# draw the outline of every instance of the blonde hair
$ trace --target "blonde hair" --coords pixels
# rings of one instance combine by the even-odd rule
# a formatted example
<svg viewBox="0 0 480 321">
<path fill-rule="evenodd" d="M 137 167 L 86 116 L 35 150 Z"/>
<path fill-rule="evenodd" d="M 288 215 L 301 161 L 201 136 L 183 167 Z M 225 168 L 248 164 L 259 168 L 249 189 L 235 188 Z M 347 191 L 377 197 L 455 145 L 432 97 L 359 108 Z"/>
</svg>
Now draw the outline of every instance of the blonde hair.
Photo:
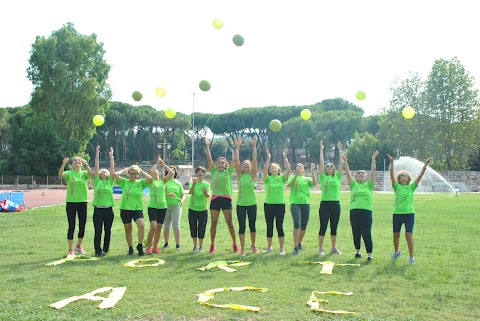
<svg viewBox="0 0 480 321">
<path fill-rule="evenodd" d="M 396 179 L 399 184 L 400 182 L 400 177 L 403 173 L 403 175 L 407 175 L 408 179 L 408 182 L 407 183 L 409 184 L 411 180 L 411 176 L 410 173 L 404 170 L 397 172 L 397 174 Z"/>
<path fill-rule="evenodd" d="M 141 170 L 139 166 L 137 165 L 130 165 L 132 166 L 128 167 L 127 173 L 131 171 L 132 170 L 136 172 L 138 174 L 140 174 Z"/>
<path fill-rule="evenodd" d="M 229 163 L 227 159 L 224 157 L 218 157 L 216 160 L 215 164 L 217 164 L 219 160 L 223 160 L 226 164 L 226 167 L 229 167 Z"/>
<path fill-rule="evenodd" d="M 280 177 L 281 173 L 281 168 L 279 164 L 277 163 L 271 163 L 269 166 L 268 171 L 268 175 L 270 175 L 271 177 L 271 175 L 270 171 L 271 167 L 275 165 L 278 169 L 278 174 Z"/>
</svg>

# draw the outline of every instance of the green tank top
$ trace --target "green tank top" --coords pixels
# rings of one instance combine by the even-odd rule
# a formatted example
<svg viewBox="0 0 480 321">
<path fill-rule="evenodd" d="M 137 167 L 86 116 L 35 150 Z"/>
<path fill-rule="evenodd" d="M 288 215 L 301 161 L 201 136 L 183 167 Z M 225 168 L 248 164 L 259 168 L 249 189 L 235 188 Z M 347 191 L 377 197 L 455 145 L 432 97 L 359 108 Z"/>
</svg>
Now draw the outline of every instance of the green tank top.
<svg viewBox="0 0 480 321">
<path fill-rule="evenodd" d="M 93 200 L 92 205 L 96 207 L 114 207 L 113 192 L 113 179 L 109 176 L 106 180 L 102 180 L 99 174 L 94 180 L 94 196 Z"/>
<path fill-rule="evenodd" d="M 320 180 L 322 191 L 322 196 L 321 201 L 340 201 L 340 188 L 342 176 L 340 172 L 337 171 L 335 175 L 327 175 L 324 171 L 320 176 Z"/>
<path fill-rule="evenodd" d="M 120 210 L 143 210 L 143 191 L 147 186 L 145 179 L 140 179 L 133 182 L 128 179 L 121 177 L 121 180 L 117 181 L 118 186 L 122 187 L 122 196 L 120 206 Z"/>
<path fill-rule="evenodd" d="M 402 185 L 397 182 L 393 188 L 395 193 L 394 203 L 393 214 L 410 214 L 415 213 L 413 199 L 413 194 L 417 187 L 415 182 L 408 185 Z"/>
<path fill-rule="evenodd" d="M 87 171 L 83 171 L 77 172 L 73 170 L 64 171 L 66 175 L 65 180 L 67 185 L 66 196 L 66 202 L 79 203 L 84 202 L 88 202 L 88 181 L 89 179 Z"/>
<path fill-rule="evenodd" d="M 372 193 L 374 185 L 368 180 L 363 183 L 359 183 L 355 180 L 353 180 L 350 185 L 351 192 L 350 201 L 350 209 L 361 209 L 368 210 L 372 211 Z"/>
<path fill-rule="evenodd" d="M 294 184 L 290 189 L 290 204 L 310 204 L 310 191 L 313 186 L 312 182 L 313 182 L 311 177 L 298 176 Z M 288 184 L 293 180 L 295 176 L 291 175 L 293 176 L 289 176 Z"/>
<path fill-rule="evenodd" d="M 150 194 L 148 205 L 149 208 L 163 209 L 167 208 L 166 194 L 165 189 L 165 184 L 163 180 L 161 179 L 155 180 L 155 179 L 149 184 Z"/>
<path fill-rule="evenodd" d="M 189 208 L 195 211 L 204 211 L 208 209 L 208 199 L 204 194 L 202 190 L 202 188 L 204 188 L 208 191 L 210 191 L 210 185 L 209 183 L 205 181 L 200 181 L 202 182 L 198 182 L 195 186 L 194 193 L 190 195 Z M 190 182 L 189 187 L 191 188 L 194 182 Z"/>
<path fill-rule="evenodd" d="M 256 184 L 255 180 L 250 173 L 242 173 L 238 182 L 238 192 L 237 205 L 244 206 L 250 206 L 256 204 L 255 185 Z"/>
<path fill-rule="evenodd" d="M 222 171 L 218 171 L 216 167 L 214 167 L 210 170 L 211 174 L 211 178 L 212 182 L 211 181 L 212 195 L 215 196 L 233 196 L 232 187 L 232 177 L 234 170 L 230 165 L 228 168 Z"/>
<path fill-rule="evenodd" d="M 277 176 L 268 176 L 264 183 L 265 187 L 265 203 L 270 204 L 285 204 L 285 187 L 286 181 L 284 175 Z"/>
</svg>

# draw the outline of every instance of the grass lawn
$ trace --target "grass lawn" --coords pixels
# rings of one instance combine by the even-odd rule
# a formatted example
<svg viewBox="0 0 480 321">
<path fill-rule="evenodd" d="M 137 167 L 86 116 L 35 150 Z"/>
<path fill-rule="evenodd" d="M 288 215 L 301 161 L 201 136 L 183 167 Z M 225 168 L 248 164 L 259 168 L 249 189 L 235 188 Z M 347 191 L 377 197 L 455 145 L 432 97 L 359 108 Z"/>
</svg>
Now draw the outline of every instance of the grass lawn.
<svg viewBox="0 0 480 321">
<path fill-rule="evenodd" d="M 405 240 L 402 235 L 400 246 L 404 256 L 394 261 L 390 258 L 393 252 L 391 225 L 393 194 L 374 193 L 373 252 L 374 261 L 367 263 L 363 243 L 362 248 L 363 258 L 355 260 L 349 218 L 349 193 L 342 193 L 342 210 L 337 239 L 338 247 L 344 254 L 321 258 L 317 256 L 319 222 L 318 213 L 320 194 L 312 194 L 311 217 L 304 242 L 305 250 L 298 255 L 292 255 L 292 222 L 289 210 L 285 215 L 286 247 L 287 256 L 278 256 L 278 240 L 274 237 L 274 253 L 252 255 L 250 251 L 244 259 L 231 252 L 231 242 L 225 222 L 220 220 L 217 235 L 217 253 L 213 255 L 191 253 L 192 244 L 188 227 L 187 206 L 184 206 L 182 218 L 182 252 L 171 249 L 154 256 L 166 260 L 165 265 L 153 268 L 125 268 L 123 264 L 139 256 L 127 257 L 127 246 L 117 204 L 110 252 L 99 261 L 69 262 L 56 266 L 45 265 L 67 256 L 67 222 L 64 205 L 31 210 L 19 213 L 0 213 L 0 320 L 271 320 L 477 320 L 480 316 L 480 261 L 477 255 L 480 248 L 480 194 L 462 194 L 458 197 L 448 194 L 415 194 L 416 219 L 414 233 L 416 265 L 408 265 L 408 253 Z M 107 286 L 116 287 L 127 286 L 126 293 L 113 309 L 97 309 L 99 302 L 83 300 L 72 303 L 60 310 L 55 310 L 48 305 L 72 296 L 81 295 Z M 269 289 L 264 293 L 247 291 L 217 293 L 212 303 L 234 303 L 260 307 L 260 312 L 237 311 L 203 306 L 197 303 L 197 294 L 209 289 L 248 285 Z M 353 292 L 353 296 L 345 297 L 334 296 L 324 297 L 331 302 L 322 306 L 327 309 L 354 311 L 356 315 L 341 315 L 321 314 L 310 311 L 306 303 L 313 290 Z M 238 267 L 237 272 L 228 273 L 218 269 L 203 272 L 196 269 L 213 261 L 238 259 L 251 262 L 250 266 Z M 298 262 L 332 260 L 338 263 L 361 263 L 360 267 L 334 267 L 332 275 L 320 275 L 321 265 L 303 265 Z M 265 225 L 263 210 L 263 194 L 258 194 L 257 244 L 261 250 L 266 246 Z M 88 254 L 93 254 L 93 209 L 90 205 L 84 247 Z M 210 243 L 208 223 L 205 243 L 207 250 Z M 328 231 L 325 246 L 327 250 L 330 244 Z M 172 232 L 170 243 L 174 243 Z"/>
</svg>

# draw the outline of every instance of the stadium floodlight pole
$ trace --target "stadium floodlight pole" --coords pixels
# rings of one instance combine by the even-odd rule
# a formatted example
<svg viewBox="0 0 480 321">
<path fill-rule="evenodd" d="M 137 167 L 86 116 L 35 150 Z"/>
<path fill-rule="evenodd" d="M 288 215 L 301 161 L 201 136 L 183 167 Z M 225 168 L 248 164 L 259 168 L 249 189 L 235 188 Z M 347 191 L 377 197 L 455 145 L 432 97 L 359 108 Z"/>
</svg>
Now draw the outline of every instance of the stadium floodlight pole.
<svg viewBox="0 0 480 321">
<path fill-rule="evenodd" d="M 195 132 L 195 123 L 194 119 L 195 105 L 195 100 L 194 98 L 196 93 L 194 92 L 190 94 L 192 94 L 192 148 L 191 159 L 192 165 L 192 169 L 194 169 L 194 150 Z"/>
</svg>

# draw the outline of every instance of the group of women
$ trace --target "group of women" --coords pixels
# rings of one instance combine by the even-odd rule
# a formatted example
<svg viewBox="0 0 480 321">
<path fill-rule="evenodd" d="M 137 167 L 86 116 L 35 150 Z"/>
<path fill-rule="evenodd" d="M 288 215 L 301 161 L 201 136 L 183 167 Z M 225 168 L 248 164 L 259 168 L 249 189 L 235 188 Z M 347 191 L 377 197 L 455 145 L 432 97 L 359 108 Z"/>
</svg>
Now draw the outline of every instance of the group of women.
<svg viewBox="0 0 480 321">
<path fill-rule="evenodd" d="M 94 182 L 93 219 L 95 231 L 94 244 L 96 256 L 102 257 L 109 251 L 111 229 L 114 216 L 113 207 L 113 180 L 122 188 L 120 215 L 124 226 L 129 256 L 134 254 L 132 231 L 132 220 L 137 226 L 137 250 L 139 255 L 144 255 L 143 246 L 145 225 L 142 206 L 143 190 L 148 186 L 150 191 L 148 210 L 150 228 L 147 235 L 146 254 L 161 253 L 158 245 L 162 226 L 166 226 L 164 249 L 168 248 L 169 226 L 173 226 L 177 250 L 180 250 L 180 219 L 185 195 L 175 167 L 166 166 L 160 157 L 147 174 L 136 164 L 115 173 L 113 151 L 109 149 L 110 169 L 99 169 L 99 146 L 97 146 L 94 172 L 86 161 L 78 157 L 73 158 L 73 170 L 65 171 L 64 167 L 70 160 L 65 157 L 58 175 L 66 179 L 67 187 L 66 211 L 69 225 L 67 236 L 70 255 L 77 253 L 84 254 L 82 242 L 85 231 L 88 198 L 87 191 L 89 178 L 93 174 Z M 372 193 L 374 189 L 377 151 L 373 152 L 370 176 L 363 170 L 359 170 L 352 177 L 341 143 L 337 144 L 340 162 L 337 168 L 331 163 L 324 164 L 324 142 L 320 140 L 320 164 L 317 172 L 315 164 L 310 165 L 311 177 L 307 177 L 304 164 L 297 164 L 292 176 L 286 150 L 282 153 L 285 169 L 283 173 L 279 164 L 271 162 L 270 152 L 266 150 L 266 160 L 262 173 L 265 193 L 264 210 L 266 226 L 267 246 L 262 252 L 273 252 L 273 235 L 275 226 L 278 238 L 280 255 L 285 255 L 285 236 L 283 225 L 286 211 L 285 186 L 290 188 L 290 210 L 293 222 L 293 253 L 297 254 L 304 249 L 302 244 L 310 216 L 310 192 L 319 177 L 322 193 L 319 211 L 320 229 L 318 235 L 318 255 L 325 256 L 324 242 L 327 229 L 330 224 L 331 254 L 342 254 L 337 247 L 337 229 L 340 217 L 340 187 L 344 168 L 351 192 L 350 201 L 350 219 L 356 258 L 361 258 L 361 241 L 363 237 L 368 261 L 372 260 L 373 243 L 371 234 L 372 220 Z M 193 245 L 193 252 L 204 252 L 204 239 L 210 210 L 210 253 L 216 253 L 215 241 L 220 212 L 223 213 L 232 242 L 232 251 L 246 256 L 246 241 L 245 236 L 247 219 L 250 233 L 250 251 L 258 253 L 256 241 L 257 202 L 255 193 L 257 172 L 257 161 L 256 142 L 255 137 L 252 142 L 252 160 L 238 161 L 242 139 L 235 139 L 234 144 L 235 148 L 231 163 L 223 156 L 213 161 L 210 150 L 211 141 L 205 138 L 205 147 L 209 170 L 211 174 L 211 184 L 205 180 L 206 169 L 200 166 L 195 169 L 195 176 L 189 186 L 190 201 L 188 207 L 188 218 Z M 413 226 L 414 222 L 413 194 L 421 179 L 431 158 L 427 159 L 421 172 L 412 184 L 409 172 L 401 171 L 394 176 L 394 158 L 388 155 L 390 162 L 390 176 L 394 192 L 393 223 L 394 259 L 400 257 L 399 243 L 401 228 L 405 225 L 406 239 L 410 257 L 409 263 L 414 264 Z M 238 194 L 236 208 L 239 230 L 240 250 L 238 246 L 232 211 L 233 196 L 232 179 L 234 171 L 238 181 Z M 73 247 L 73 237 L 77 214 L 79 219 L 78 243 Z M 105 231 L 103 247 L 101 245 L 102 227 Z M 159 167 L 164 167 L 165 175 L 160 175 Z M 121 176 L 124 172 L 128 175 L 128 179 Z"/>
</svg>

